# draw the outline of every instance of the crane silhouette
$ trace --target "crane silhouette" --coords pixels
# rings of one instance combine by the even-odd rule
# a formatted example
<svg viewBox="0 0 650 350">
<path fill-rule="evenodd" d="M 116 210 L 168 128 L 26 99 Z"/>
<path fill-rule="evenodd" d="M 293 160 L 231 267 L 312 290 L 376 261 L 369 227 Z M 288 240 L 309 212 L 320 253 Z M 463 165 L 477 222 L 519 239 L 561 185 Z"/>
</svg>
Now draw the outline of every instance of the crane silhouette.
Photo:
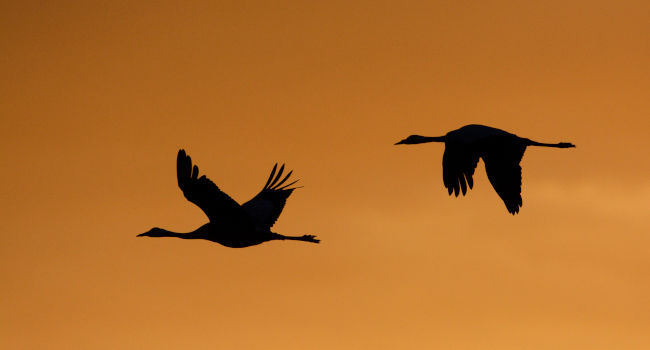
<svg viewBox="0 0 650 350">
<path fill-rule="evenodd" d="M 176 237 L 184 239 L 204 239 L 218 243 L 227 247 L 238 248 L 251 246 L 272 240 L 295 240 L 316 243 L 321 242 L 312 235 L 294 236 L 287 236 L 272 232 L 271 228 L 281 213 L 289 196 L 296 187 L 290 187 L 299 180 L 283 185 L 291 175 L 292 171 L 279 181 L 285 168 L 283 164 L 278 171 L 276 162 L 267 181 L 263 188 L 257 195 L 247 202 L 241 205 L 219 189 L 213 182 L 204 175 L 199 177 L 199 170 L 197 165 L 192 166 L 192 160 L 182 148 L 178 153 L 177 160 L 177 174 L 178 184 L 186 199 L 201 208 L 209 219 L 208 223 L 191 232 L 185 233 L 178 233 L 155 227 L 147 232 L 137 235 L 151 237 Z"/>
<path fill-rule="evenodd" d="M 576 147 L 568 142 L 554 143 L 542 143 L 518 136 L 499 129 L 481 125 L 471 124 L 449 132 L 445 136 L 431 137 L 412 135 L 395 144 L 416 144 L 432 142 L 445 142 L 445 148 L 443 156 L 443 182 L 450 196 L 453 192 L 456 198 L 461 191 L 464 196 L 468 188 L 473 189 L 473 175 L 479 159 L 483 159 L 488 179 L 505 204 L 508 211 L 513 215 L 517 213 L 522 205 L 521 190 L 521 169 L 519 165 L 527 146 L 537 146 L 563 148 Z"/>
</svg>

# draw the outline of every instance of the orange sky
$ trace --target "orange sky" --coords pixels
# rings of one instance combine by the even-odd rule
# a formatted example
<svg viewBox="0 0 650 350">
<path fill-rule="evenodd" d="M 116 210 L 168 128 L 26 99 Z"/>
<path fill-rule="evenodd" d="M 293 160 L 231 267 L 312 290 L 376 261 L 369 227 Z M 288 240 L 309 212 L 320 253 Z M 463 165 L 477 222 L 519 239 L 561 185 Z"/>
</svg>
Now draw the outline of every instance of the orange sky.
<svg viewBox="0 0 650 350">
<path fill-rule="evenodd" d="M 650 175 L 650 3 L 646 1 L 562 1 L 353 2 L 167 1 L 145 4 L 125 2 L 17 2 L 0 4 L 0 144 L 2 149 L 0 259 L 0 347 L 8 349 L 597 349 L 650 349 Z M 273 230 L 286 234 L 317 234 L 323 243 L 273 242 L 245 249 L 230 249 L 211 242 L 134 238 L 154 226 L 188 232 L 207 221 L 202 211 L 184 199 L 176 185 L 175 160 L 178 148 L 185 148 L 204 173 L 241 204 L 261 189 L 274 162 L 286 162 L 304 186 L 293 194 Z M 523 160 L 523 209 L 516 217 L 509 215 L 478 165 L 475 188 L 463 199 L 448 198 L 441 179 L 442 144 L 397 147 L 392 144 L 412 133 L 436 136 L 471 122 L 494 126 L 541 142 L 575 142 L 576 150 L 529 148 Z"/>
</svg>

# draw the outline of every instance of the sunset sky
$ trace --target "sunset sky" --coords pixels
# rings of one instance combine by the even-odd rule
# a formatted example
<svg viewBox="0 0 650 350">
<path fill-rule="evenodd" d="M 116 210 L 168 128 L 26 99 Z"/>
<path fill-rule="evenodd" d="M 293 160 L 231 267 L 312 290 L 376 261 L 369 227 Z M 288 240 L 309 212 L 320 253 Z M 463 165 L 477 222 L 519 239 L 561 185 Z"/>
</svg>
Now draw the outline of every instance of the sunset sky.
<svg viewBox="0 0 650 350">
<path fill-rule="evenodd" d="M 646 0 L 570 1 L 162 1 L 152 2 L 112 1 L 13 1 L 0 3 L 0 184 L 0 349 L 23 349 L 650 349 L 650 2 Z M 304 187 L 294 191 L 273 230 L 288 235 L 316 234 L 322 244 L 278 241 L 236 250 L 206 241 L 135 237 L 155 226 L 189 232 L 208 221 L 202 211 L 184 198 L 176 183 L 176 152 L 184 147 L 203 173 L 241 204 L 261 190 L 274 163 L 286 163 Z M 573 142 L 577 149 L 529 148 L 523 158 L 523 208 L 512 217 L 488 182 L 482 161 L 476 170 L 474 189 L 462 198 L 449 197 L 442 183 L 442 144 L 392 145 L 410 134 L 437 136 L 470 123 L 489 125 L 541 142 Z"/>
</svg>

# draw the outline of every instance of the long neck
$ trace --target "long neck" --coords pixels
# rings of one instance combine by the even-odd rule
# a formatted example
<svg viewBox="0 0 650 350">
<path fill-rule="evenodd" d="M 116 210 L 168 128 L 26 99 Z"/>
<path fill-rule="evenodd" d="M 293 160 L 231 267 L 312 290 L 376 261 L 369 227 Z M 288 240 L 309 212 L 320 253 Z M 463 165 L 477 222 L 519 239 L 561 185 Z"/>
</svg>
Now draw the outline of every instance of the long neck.
<svg viewBox="0 0 650 350">
<path fill-rule="evenodd" d="M 434 142 L 445 142 L 446 138 L 445 136 L 440 136 L 432 137 L 417 135 L 412 135 L 407 138 L 397 143 L 396 144 L 396 145 L 403 144 L 416 144 Z"/>
<path fill-rule="evenodd" d="M 414 143 L 419 143 L 438 142 L 445 142 L 446 137 L 444 136 L 436 136 L 432 137 L 422 136 L 421 139 Z"/>
<path fill-rule="evenodd" d="M 170 231 L 165 229 L 156 229 L 139 235 L 137 236 L 158 237 L 175 237 L 185 239 L 199 239 L 204 238 L 197 232 L 198 230 L 186 233 L 182 233 Z"/>
</svg>

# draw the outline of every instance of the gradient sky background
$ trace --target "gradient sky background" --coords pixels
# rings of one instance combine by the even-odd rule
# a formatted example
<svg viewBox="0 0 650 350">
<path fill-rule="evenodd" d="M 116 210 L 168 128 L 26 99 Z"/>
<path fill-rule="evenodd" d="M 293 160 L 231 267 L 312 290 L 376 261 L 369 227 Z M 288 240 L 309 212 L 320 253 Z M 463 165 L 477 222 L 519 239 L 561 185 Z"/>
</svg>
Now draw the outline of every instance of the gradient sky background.
<svg viewBox="0 0 650 350">
<path fill-rule="evenodd" d="M 130 1 L 13 1 L 0 4 L 0 144 L 2 151 L 0 257 L 0 347 L 7 349 L 640 349 L 650 349 L 650 1 L 543 1 L 393 1 L 221 1 L 215 2 L 167 1 L 134 4 Z M 317 234 L 323 243 L 273 242 L 245 249 L 230 249 L 211 242 L 134 237 L 154 226 L 187 232 L 208 221 L 200 209 L 185 200 L 176 184 L 175 161 L 177 149 L 185 148 L 204 173 L 241 204 L 258 192 L 275 162 L 286 162 L 305 187 L 294 192 L 274 229 L 284 234 Z M 523 160 L 523 209 L 513 218 L 488 183 L 482 163 L 477 168 L 475 188 L 464 199 L 448 198 L 441 176 L 442 144 L 393 147 L 394 142 L 414 133 L 437 136 L 471 122 L 494 126 L 541 142 L 575 142 L 577 149 L 528 148 Z"/>
</svg>

